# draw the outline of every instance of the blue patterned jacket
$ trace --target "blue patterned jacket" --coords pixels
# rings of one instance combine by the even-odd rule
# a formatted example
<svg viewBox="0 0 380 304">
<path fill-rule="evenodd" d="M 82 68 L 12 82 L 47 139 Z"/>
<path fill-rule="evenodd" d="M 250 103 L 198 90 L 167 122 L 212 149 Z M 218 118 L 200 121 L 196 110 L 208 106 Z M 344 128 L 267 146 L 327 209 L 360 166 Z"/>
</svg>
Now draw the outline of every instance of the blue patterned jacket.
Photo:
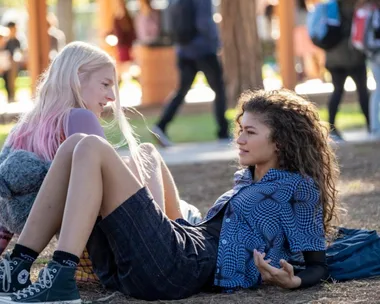
<svg viewBox="0 0 380 304">
<path fill-rule="evenodd" d="M 319 191 L 312 179 L 303 177 L 299 174 L 275 169 L 270 169 L 260 181 L 254 182 L 249 168 L 235 172 L 235 187 L 221 196 L 207 214 L 205 221 L 210 220 L 227 204 L 223 220 L 219 242 L 219 246 L 214 284 L 221 287 L 232 288 L 238 287 L 249 288 L 259 284 L 261 280 L 260 275 L 254 263 L 253 256 L 253 249 L 266 253 L 266 259 L 272 259 L 271 265 L 278 267 L 280 259 L 289 260 L 290 256 L 305 251 L 317 251 L 326 250 L 324 233 L 322 207 L 319 201 Z"/>
</svg>

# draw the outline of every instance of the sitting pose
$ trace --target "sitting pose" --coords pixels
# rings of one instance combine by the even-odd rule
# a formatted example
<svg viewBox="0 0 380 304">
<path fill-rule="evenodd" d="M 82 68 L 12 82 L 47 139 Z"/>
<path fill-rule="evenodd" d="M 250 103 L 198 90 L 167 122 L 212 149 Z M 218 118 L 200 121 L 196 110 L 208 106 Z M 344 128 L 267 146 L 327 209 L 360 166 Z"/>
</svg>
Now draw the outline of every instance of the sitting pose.
<svg viewBox="0 0 380 304">
<path fill-rule="evenodd" d="M 86 43 L 75 42 L 66 46 L 58 55 L 44 74 L 37 90 L 34 108 L 20 119 L 9 136 L 0 155 L 0 225 L 0 254 L 5 249 L 14 233 L 20 234 L 28 216 L 38 191 L 54 157 L 59 146 L 71 135 L 77 133 L 91 134 L 105 138 L 105 132 L 98 120 L 107 103 L 111 103 L 114 111 L 114 122 L 118 121 L 122 131 L 126 138 L 132 157 L 124 159 L 137 176 L 146 176 L 145 181 L 159 206 L 168 217 L 174 219 L 180 217 L 178 205 L 178 195 L 169 172 L 163 163 L 158 153 L 148 153 L 146 145 L 138 145 L 133 135 L 132 130 L 121 111 L 117 85 L 114 60 L 105 52 Z M 78 268 L 77 275 L 78 280 L 91 281 L 98 279 L 93 272 L 87 252 L 85 252 Z M 144 162 L 150 166 L 149 172 L 144 171 Z M 0 292 L 12 291 L 0 286 Z M 164 185 L 165 191 L 165 206 L 162 191 Z"/>
<path fill-rule="evenodd" d="M 73 134 L 60 146 L 39 192 L 23 230 L 13 252 L 2 260 L 0 286 L 8 286 L 10 291 L 19 290 L 11 295 L 2 297 L 0 303 L 80 303 L 80 297 L 74 276 L 79 257 L 86 245 L 96 273 L 104 286 L 134 297 L 148 300 L 185 298 L 212 287 L 228 292 L 242 288 L 256 287 L 264 282 L 291 289 L 310 286 L 318 283 L 328 276 L 325 256 L 326 234 L 330 231 L 333 219 L 337 216 L 336 181 L 338 170 L 334 155 L 328 143 L 328 133 L 320 122 L 316 107 L 290 91 L 246 92 L 240 98 L 236 123 L 236 142 L 239 148 L 239 161 L 242 168 L 235 175 L 235 186 L 218 199 L 202 222 L 192 225 L 182 219 L 170 220 L 156 203 L 151 193 L 107 141 L 98 136 Z M 52 260 L 41 271 L 35 284 L 29 281 L 29 272 L 34 260 L 58 230 L 61 234 Z M 295 256 L 303 256 L 306 268 L 296 273 L 289 261 Z"/>
</svg>

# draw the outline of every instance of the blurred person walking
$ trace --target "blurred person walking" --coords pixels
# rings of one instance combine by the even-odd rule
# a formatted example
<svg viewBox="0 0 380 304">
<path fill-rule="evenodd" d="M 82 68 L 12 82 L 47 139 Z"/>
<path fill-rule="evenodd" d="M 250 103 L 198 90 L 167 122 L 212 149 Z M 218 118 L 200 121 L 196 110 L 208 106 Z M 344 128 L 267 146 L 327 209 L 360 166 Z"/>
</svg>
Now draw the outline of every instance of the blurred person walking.
<svg viewBox="0 0 380 304">
<path fill-rule="evenodd" d="M 5 45 L 5 50 L 9 51 L 11 62 L 9 69 L 4 71 L 3 77 L 8 98 L 8 102 L 14 102 L 15 96 L 15 82 L 18 72 L 19 67 L 17 62 L 20 60 L 16 60 L 15 56 L 16 52 L 21 52 L 21 45 L 19 40 L 16 35 L 17 35 L 17 26 L 15 22 L 8 22 L 7 26 L 9 30 L 9 35 Z"/>
<path fill-rule="evenodd" d="M 359 0 L 355 13 L 354 23 L 352 29 L 352 44 L 359 50 L 366 54 L 376 83 L 376 90 L 371 94 L 370 103 L 370 131 L 373 135 L 378 136 L 380 135 L 380 0 Z"/>
<path fill-rule="evenodd" d="M 151 4 L 151 0 L 140 0 L 139 3 L 140 6 L 139 11 L 136 15 L 134 21 L 136 33 L 137 40 L 140 44 L 145 45 L 155 45 L 158 41 L 160 34 L 160 15 L 159 11 L 153 8 Z"/>
<path fill-rule="evenodd" d="M 198 70 L 203 72 L 211 88 L 215 92 L 214 111 L 218 126 L 217 137 L 220 139 L 229 139 L 228 123 L 225 117 L 226 105 L 225 87 L 223 77 L 222 67 L 217 55 L 220 43 L 217 26 L 213 19 L 213 9 L 211 0 L 170 0 L 168 8 L 171 21 L 171 28 L 177 49 L 177 63 L 180 75 L 180 79 L 177 90 L 173 93 L 173 98 L 169 101 L 157 123 L 152 129 L 159 137 L 158 141 L 162 146 L 167 147 L 172 145 L 172 144 L 166 133 L 167 125 L 172 121 L 178 110 L 183 103 L 186 95 L 190 89 Z"/>
<path fill-rule="evenodd" d="M 343 140 L 341 135 L 335 124 L 335 120 L 344 92 L 344 85 L 347 77 L 351 76 L 356 85 L 358 95 L 361 109 L 365 117 L 368 131 L 370 127 L 369 108 L 369 95 L 367 87 L 366 56 L 352 46 L 350 39 L 353 16 L 358 0 L 337 0 L 339 7 L 342 24 L 342 39 L 337 45 L 331 49 L 326 50 L 326 67 L 331 74 L 334 90 L 330 97 L 328 105 L 330 132 L 331 137 L 336 140 Z"/>
<path fill-rule="evenodd" d="M 115 7 L 114 8 L 114 12 L 113 29 L 111 34 L 115 35 L 118 41 L 116 46 L 117 52 L 118 78 L 119 84 L 122 80 L 123 74 L 129 71 L 130 65 L 133 59 L 132 54 L 132 49 L 133 43 L 136 39 L 136 35 L 133 20 L 123 0 L 114 0 Z"/>
<path fill-rule="evenodd" d="M 50 45 L 49 58 L 51 60 L 53 60 L 66 44 L 66 37 L 63 31 L 59 29 L 59 25 L 57 17 L 52 13 L 51 12 L 47 15 L 48 29 L 48 33 L 50 41 Z"/>
<path fill-rule="evenodd" d="M 11 60 L 9 52 L 5 49 L 5 47 L 9 33 L 9 29 L 3 26 L 0 26 L 0 74 L 2 74 L 6 71 L 10 69 L 11 65 Z"/>
</svg>

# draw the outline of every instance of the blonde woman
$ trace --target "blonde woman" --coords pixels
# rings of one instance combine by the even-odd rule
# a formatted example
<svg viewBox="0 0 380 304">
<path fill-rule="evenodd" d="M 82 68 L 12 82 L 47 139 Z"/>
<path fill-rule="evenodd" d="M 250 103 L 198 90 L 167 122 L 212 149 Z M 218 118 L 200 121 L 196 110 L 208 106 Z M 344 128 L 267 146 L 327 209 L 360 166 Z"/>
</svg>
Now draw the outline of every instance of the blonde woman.
<svg viewBox="0 0 380 304">
<path fill-rule="evenodd" d="M 178 193 L 167 168 L 153 146 L 144 144 L 139 145 L 128 122 L 122 112 L 119 99 L 114 60 L 106 53 L 98 48 L 85 43 L 75 42 L 66 46 L 53 61 L 43 76 L 36 93 L 34 108 L 20 119 L 7 139 L 0 156 L 0 223 L 1 253 L 5 248 L 14 234 L 20 234 L 32 207 L 38 191 L 55 156 L 60 145 L 71 135 L 76 133 L 91 134 L 105 138 L 105 133 L 99 121 L 100 116 L 108 102 L 113 108 L 114 121 L 105 128 L 118 125 L 129 147 L 131 154 L 131 158 L 123 158 L 140 182 L 146 184 L 162 209 L 171 219 L 180 218 Z M 91 263 L 86 254 L 82 260 L 77 273 L 77 279 L 86 280 L 98 280 L 92 271 Z M 64 169 L 59 173 L 63 180 L 69 177 L 69 171 Z M 7 286 L 2 286 L 0 292 L 11 292 Z M 41 214 L 46 219 L 50 214 Z M 148 163 L 149 170 L 145 169 Z"/>
</svg>

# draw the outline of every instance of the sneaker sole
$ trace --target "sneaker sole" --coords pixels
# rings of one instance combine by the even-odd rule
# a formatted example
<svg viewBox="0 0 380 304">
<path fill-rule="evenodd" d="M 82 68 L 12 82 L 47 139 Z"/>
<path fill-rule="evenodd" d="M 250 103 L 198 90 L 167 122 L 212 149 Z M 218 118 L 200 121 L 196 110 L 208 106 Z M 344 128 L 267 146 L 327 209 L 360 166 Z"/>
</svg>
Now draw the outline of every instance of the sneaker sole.
<svg viewBox="0 0 380 304">
<path fill-rule="evenodd" d="M 159 145 L 166 148 L 174 145 L 167 136 L 161 129 L 156 126 L 152 128 L 153 135 L 155 139 Z"/>
<path fill-rule="evenodd" d="M 0 298 L 0 303 L 9 304 L 46 304 L 81 304 L 82 302 L 80 299 L 67 301 L 63 301 L 45 302 L 32 302 L 34 303 L 28 302 L 15 302 L 10 299 L 11 298 L 6 299 Z"/>
</svg>

